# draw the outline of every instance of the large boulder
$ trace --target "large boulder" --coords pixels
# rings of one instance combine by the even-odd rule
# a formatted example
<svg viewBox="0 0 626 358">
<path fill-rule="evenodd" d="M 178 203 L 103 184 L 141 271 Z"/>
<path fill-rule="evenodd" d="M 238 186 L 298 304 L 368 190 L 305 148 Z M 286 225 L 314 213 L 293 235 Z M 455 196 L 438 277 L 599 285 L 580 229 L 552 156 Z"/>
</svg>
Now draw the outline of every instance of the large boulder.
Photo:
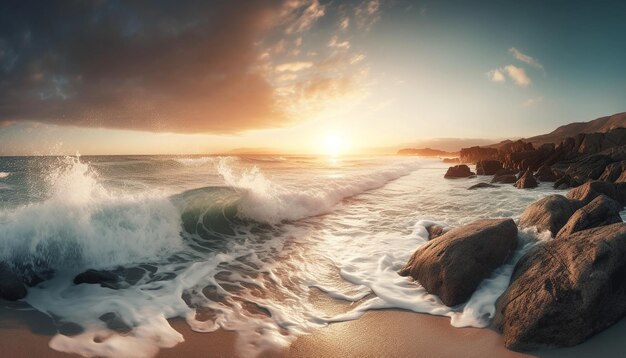
<svg viewBox="0 0 626 358">
<path fill-rule="evenodd" d="M 457 166 L 449 167 L 449 168 L 444 176 L 444 178 L 465 178 L 476 174 L 472 172 L 471 172 L 469 167 L 466 165 L 455 165 Z"/>
<path fill-rule="evenodd" d="M 577 232 L 563 239 L 549 241 L 536 246 L 524 255 L 516 265 L 509 286 L 496 302 L 496 312 L 494 323 L 503 333 L 506 347 L 516 350 L 527 350 L 545 346 L 570 346 L 578 344 L 615 323 L 626 314 L 626 230 L 626 222 Z"/>
<path fill-rule="evenodd" d="M 448 306 L 453 306 L 463 303 L 469 299 L 482 280 L 490 276 L 493 270 L 503 264 L 517 245 L 517 228 L 512 219 L 483 219 L 464 226 L 453 229 L 434 240 L 430 241 L 416 251 L 399 274 L 403 276 L 410 276 L 417 280 L 429 293 L 438 295 L 443 303 Z"/>
<path fill-rule="evenodd" d="M 619 202 L 620 197 L 615 185 L 613 183 L 601 181 L 590 181 L 576 188 L 571 190 L 567 193 L 567 197 L 572 200 L 580 201 L 584 205 L 589 203 L 598 196 L 603 194 Z"/>
<path fill-rule="evenodd" d="M 496 160 L 482 160 L 477 162 L 476 167 L 476 171 L 477 175 L 493 175 L 499 170 L 503 169 L 502 164 L 500 161 Z"/>
<path fill-rule="evenodd" d="M 576 232 L 592 228 L 622 222 L 620 215 L 622 205 L 616 201 L 602 194 L 591 201 L 590 203 L 579 209 L 572 215 L 564 227 L 560 229 L 556 237 L 558 239 L 566 237 Z"/>
<path fill-rule="evenodd" d="M 528 170 L 516 181 L 515 186 L 515 187 L 519 189 L 524 189 L 535 188 L 539 185 L 538 184 L 537 180 L 533 177 L 532 171 Z"/>
<path fill-rule="evenodd" d="M 529 205 L 522 214 L 519 221 L 520 227 L 536 227 L 539 232 L 549 230 L 554 237 L 562 227 L 566 224 L 568 220 L 574 213 L 581 206 L 579 202 L 571 200 L 561 195 L 554 194 L 545 197 Z"/>
<path fill-rule="evenodd" d="M 15 273 L 8 265 L 4 263 L 0 263 L 0 298 L 10 301 L 15 301 L 24 298 L 27 294 L 27 290 L 20 276 Z"/>
</svg>

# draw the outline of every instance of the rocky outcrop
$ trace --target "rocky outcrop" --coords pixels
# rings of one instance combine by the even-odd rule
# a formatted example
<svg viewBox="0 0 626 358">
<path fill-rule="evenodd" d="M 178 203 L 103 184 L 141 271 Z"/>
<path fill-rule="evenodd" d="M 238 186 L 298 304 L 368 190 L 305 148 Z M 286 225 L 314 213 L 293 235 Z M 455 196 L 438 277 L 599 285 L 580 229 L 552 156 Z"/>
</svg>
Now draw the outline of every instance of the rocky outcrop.
<svg viewBox="0 0 626 358">
<path fill-rule="evenodd" d="M 485 148 L 476 146 L 474 147 L 461 149 L 460 154 L 460 161 L 467 163 L 476 163 L 481 160 L 487 160 L 496 159 L 498 154 L 498 150 L 494 148 Z"/>
<path fill-rule="evenodd" d="M 539 185 L 537 181 L 530 170 L 529 170 L 523 174 L 515 183 L 515 187 L 519 189 L 524 189 L 535 188 Z"/>
<path fill-rule="evenodd" d="M 498 170 L 502 170 L 503 169 L 502 164 L 500 161 L 496 160 L 481 160 L 477 162 L 476 167 L 476 171 L 477 175 L 494 175 Z"/>
<path fill-rule="evenodd" d="M 555 172 L 550 166 L 544 165 L 539 168 L 535 174 L 535 176 L 539 181 L 544 182 L 556 182 L 558 178 L 556 173 Z"/>
<path fill-rule="evenodd" d="M 561 195 L 554 194 L 545 197 L 528 206 L 522 214 L 519 220 L 520 227 L 536 227 L 538 232 L 549 230 L 554 237 L 567 222 L 574 213 L 582 205 L 577 201 L 571 200 Z"/>
<path fill-rule="evenodd" d="M 556 236 L 557 239 L 565 238 L 576 232 L 588 229 L 612 224 L 622 222 L 620 215 L 622 205 L 610 198 L 602 194 L 593 199 L 590 203 L 579 209 L 572 215 L 563 228 L 561 228 Z"/>
<path fill-rule="evenodd" d="M 626 160 L 618 162 L 612 163 L 606 166 L 605 170 L 599 178 L 599 180 L 611 182 L 618 182 L 618 180 L 622 178 L 626 179 Z"/>
<path fill-rule="evenodd" d="M 600 154 L 584 157 L 569 165 L 569 167 L 565 170 L 565 174 L 568 175 L 575 180 L 579 182 L 584 182 L 589 179 L 596 180 L 601 176 L 607 166 L 612 163 L 611 157 Z"/>
<path fill-rule="evenodd" d="M 468 190 L 472 190 L 484 188 L 495 188 L 499 186 L 487 183 L 479 183 L 469 187 Z"/>
<path fill-rule="evenodd" d="M 24 298 L 27 294 L 27 290 L 20 276 L 15 273 L 8 265 L 4 263 L 0 263 L 0 298 L 10 301 L 15 301 Z"/>
<path fill-rule="evenodd" d="M 416 251 L 399 274 L 403 276 L 410 276 L 417 280 L 429 293 L 438 295 L 443 303 L 449 306 L 453 306 L 463 303 L 469 299 L 482 280 L 488 277 L 494 269 L 503 264 L 517 245 L 517 228 L 512 219 L 484 219 L 451 230 L 434 240 L 430 241 Z"/>
<path fill-rule="evenodd" d="M 471 172 L 469 167 L 466 165 L 457 165 L 449 168 L 444 176 L 444 178 L 452 179 L 457 178 L 465 178 L 471 176 L 476 174 L 472 172 Z"/>
<path fill-rule="evenodd" d="M 499 149 L 474 147 L 461 149 L 461 159 L 467 162 L 477 162 L 481 160 L 499 160 L 505 169 L 524 172 L 528 170 L 539 171 L 537 175 L 539 180 L 552 182 L 556 180 L 555 188 L 567 188 L 579 185 L 590 179 L 597 179 L 604 175 L 609 179 L 603 179 L 612 181 L 621 175 L 620 168 L 624 165 L 612 164 L 617 162 L 626 161 L 626 128 L 618 127 L 604 133 L 581 133 L 571 137 L 566 137 L 557 142 L 550 143 L 540 142 L 536 147 L 531 143 L 523 140 L 504 142 L 500 144 Z M 559 181 L 559 173 L 566 175 Z M 477 172 L 481 171 L 477 167 Z M 552 171 L 548 170 L 550 166 Z"/>
<path fill-rule="evenodd" d="M 526 350 L 544 346 L 570 346 L 578 344 L 615 323 L 626 314 L 626 223 L 620 223 L 577 232 L 562 239 L 552 240 L 538 245 L 525 254 L 516 265 L 509 286 L 496 302 L 496 312 L 494 323 L 503 333 L 506 347 L 516 350 Z"/>
<path fill-rule="evenodd" d="M 615 185 L 612 183 L 601 181 L 590 181 L 574 189 L 570 190 L 567 194 L 568 199 L 579 201 L 581 205 L 585 205 L 589 203 L 594 199 L 602 194 L 603 194 L 617 201 L 620 201 L 620 196 L 617 190 Z"/>
</svg>

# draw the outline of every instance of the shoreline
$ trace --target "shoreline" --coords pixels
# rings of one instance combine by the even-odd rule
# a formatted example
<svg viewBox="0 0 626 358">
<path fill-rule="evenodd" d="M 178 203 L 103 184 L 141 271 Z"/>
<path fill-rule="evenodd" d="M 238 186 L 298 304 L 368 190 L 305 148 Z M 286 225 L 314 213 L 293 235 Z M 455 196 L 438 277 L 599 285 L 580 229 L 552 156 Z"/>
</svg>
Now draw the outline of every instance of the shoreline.
<svg viewBox="0 0 626 358">
<path fill-rule="evenodd" d="M 626 333 L 626 318 L 581 344 L 573 347 L 522 352 L 505 349 L 502 335 L 489 328 L 456 328 L 450 325 L 449 318 L 396 309 L 370 311 L 357 320 L 334 323 L 299 337 L 286 349 L 262 352 L 259 357 L 310 357 L 331 356 L 354 357 L 398 357 L 418 355 L 422 357 L 491 357 L 512 358 L 535 357 L 588 357 L 592 356 L 617 357 L 626 350 L 626 340 L 621 339 Z M 22 303 L 9 303 L 0 307 L 0 351 L 5 356 L 14 358 L 29 357 L 64 358 L 78 356 L 53 350 L 47 345 L 57 330 L 50 318 Z M 240 357 L 236 350 L 237 332 L 224 330 L 208 333 L 193 332 L 182 318 L 169 319 L 171 326 L 184 336 L 185 341 L 172 348 L 161 349 L 155 357 L 162 358 L 187 357 L 205 357 L 209 354 L 215 357 Z"/>
</svg>

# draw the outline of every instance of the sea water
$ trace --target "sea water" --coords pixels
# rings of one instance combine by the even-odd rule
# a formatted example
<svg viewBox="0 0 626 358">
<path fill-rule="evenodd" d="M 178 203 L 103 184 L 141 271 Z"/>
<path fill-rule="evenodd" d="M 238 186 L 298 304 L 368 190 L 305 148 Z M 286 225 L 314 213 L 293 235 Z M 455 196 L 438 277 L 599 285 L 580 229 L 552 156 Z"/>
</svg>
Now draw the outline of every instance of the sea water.
<svg viewBox="0 0 626 358">
<path fill-rule="evenodd" d="M 555 191 L 547 182 L 532 190 L 519 190 L 508 184 L 488 189 L 466 190 L 470 186 L 491 177 L 443 180 L 446 166 L 438 160 L 412 157 L 352 157 L 342 158 L 283 156 L 216 157 L 210 156 L 99 156 L 95 157 L 26 157 L 0 158 L 0 260 L 26 276 L 44 279 L 29 290 L 25 302 L 51 317 L 59 327 L 80 327 L 72 334 L 57 333 L 50 342 L 52 349 L 92 356 L 154 356 L 160 348 L 171 347 L 183 341 L 183 336 L 172 328 L 167 319 L 182 316 L 193 330 L 206 333 L 220 329 L 238 331 L 237 349 L 242 356 L 253 356 L 266 349 L 286 347 L 298 336 L 334 322 L 356 319 L 370 309 L 397 308 L 450 317 L 452 326 L 486 327 L 495 313 L 495 300 L 505 290 L 516 260 L 531 246 L 550 237 L 527 229 L 520 231 L 518 248 L 512 258 L 482 283 L 467 304 L 449 308 L 411 279 L 396 274 L 416 249 L 427 241 L 426 224 L 435 223 L 451 228 L 481 218 L 518 217 L 528 204 Z M 122 278 L 116 285 L 73 284 L 73 277 L 87 269 L 112 270 Z"/>
</svg>

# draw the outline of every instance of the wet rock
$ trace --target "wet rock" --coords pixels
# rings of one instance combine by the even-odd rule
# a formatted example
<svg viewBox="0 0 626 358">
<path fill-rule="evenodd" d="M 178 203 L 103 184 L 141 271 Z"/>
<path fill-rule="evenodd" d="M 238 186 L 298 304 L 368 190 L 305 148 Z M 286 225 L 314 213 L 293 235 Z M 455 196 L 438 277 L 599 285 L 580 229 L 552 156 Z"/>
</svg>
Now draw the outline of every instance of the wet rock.
<svg viewBox="0 0 626 358">
<path fill-rule="evenodd" d="M 572 215 L 564 227 L 560 230 L 556 236 L 558 238 L 563 238 L 568 236 L 575 232 L 582 231 L 588 229 L 622 222 L 620 215 L 622 205 L 607 196 L 602 194 L 591 201 L 590 203 L 579 209 Z"/>
<path fill-rule="evenodd" d="M 435 224 L 434 224 L 427 227 L 426 228 L 426 229 L 428 233 L 428 239 L 431 240 L 438 237 L 442 235 L 444 230 L 442 226 Z"/>
<path fill-rule="evenodd" d="M 566 174 L 565 173 L 562 177 L 556 180 L 553 186 L 556 189 L 562 189 L 560 190 L 577 187 L 582 184 L 582 183 L 574 179 L 570 176 Z"/>
<path fill-rule="evenodd" d="M 615 185 L 612 183 L 601 181 L 590 181 L 576 188 L 571 190 L 567 193 L 567 197 L 572 200 L 576 200 L 581 202 L 583 206 L 589 203 L 599 195 L 603 194 L 619 202 L 620 197 Z"/>
<path fill-rule="evenodd" d="M 471 172 L 469 167 L 466 165 L 457 165 L 449 168 L 444 176 L 444 178 L 465 178 L 471 176 L 476 174 L 472 172 Z"/>
<path fill-rule="evenodd" d="M 566 223 L 576 210 L 580 208 L 581 204 L 577 201 L 570 200 L 562 195 L 553 194 L 545 197 L 529 205 L 522 214 L 519 221 L 520 227 L 536 227 L 539 232 L 549 230 L 554 237 Z"/>
<path fill-rule="evenodd" d="M 532 174 L 532 173 L 529 169 L 525 174 L 520 177 L 515 184 L 515 187 L 519 189 L 524 189 L 535 188 L 539 185 L 537 181 Z"/>
<path fill-rule="evenodd" d="M 518 180 L 515 174 L 504 174 L 500 175 L 495 175 L 491 182 L 494 183 L 510 184 L 514 183 Z"/>
<path fill-rule="evenodd" d="M 499 186 L 487 183 L 478 183 L 468 188 L 468 190 L 473 190 L 483 188 L 495 188 L 499 187 Z"/>
<path fill-rule="evenodd" d="M 118 276 L 108 271 L 101 271 L 92 269 L 88 269 L 88 270 L 84 272 L 79 274 L 74 278 L 73 283 L 76 284 L 99 284 L 103 287 L 111 288 L 115 288 L 119 280 Z"/>
<path fill-rule="evenodd" d="M 496 302 L 496 312 L 494 323 L 503 333 L 506 347 L 516 350 L 527 350 L 545 346 L 570 346 L 578 344 L 615 323 L 626 314 L 626 223 L 620 223 L 577 232 L 562 239 L 545 242 L 533 248 L 522 257 L 516 266 L 509 286 Z"/>
<path fill-rule="evenodd" d="M 416 251 L 406 265 L 398 273 L 403 276 L 410 276 L 417 280 L 428 292 L 439 296 L 445 305 L 454 306 L 462 303 L 468 300 L 483 279 L 489 276 L 493 270 L 503 264 L 517 245 L 517 228 L 512 219 L 484 219 L 450 230 L 435 240 L 430 241 Z"/>
<path fill-rule="evenodd" d="M 493 175 L 499 170 L 503 169 L 502 164 L 500 161 L 496 160 L 481 160 L 477 162 L 476 167 L 476 171 L 477 175 Z"/>
<path fill-rule="evenodd" d="M 557 178 L 557 176 L 555 172 L 549 166 L 545 165 L 544 165 L 539 168 L 535 174 L 536 178 L 540 181 L 543 182 L 556 182 Z"/>
<path fill-rule="evenodd" d="M 27 294 L 27 290 L 19 275 L 16 274 L 8 265 L 4 263 L 0 263 L 0 298 L 10 301 L 15 301 L 24 298 Z"/>
</svg>

